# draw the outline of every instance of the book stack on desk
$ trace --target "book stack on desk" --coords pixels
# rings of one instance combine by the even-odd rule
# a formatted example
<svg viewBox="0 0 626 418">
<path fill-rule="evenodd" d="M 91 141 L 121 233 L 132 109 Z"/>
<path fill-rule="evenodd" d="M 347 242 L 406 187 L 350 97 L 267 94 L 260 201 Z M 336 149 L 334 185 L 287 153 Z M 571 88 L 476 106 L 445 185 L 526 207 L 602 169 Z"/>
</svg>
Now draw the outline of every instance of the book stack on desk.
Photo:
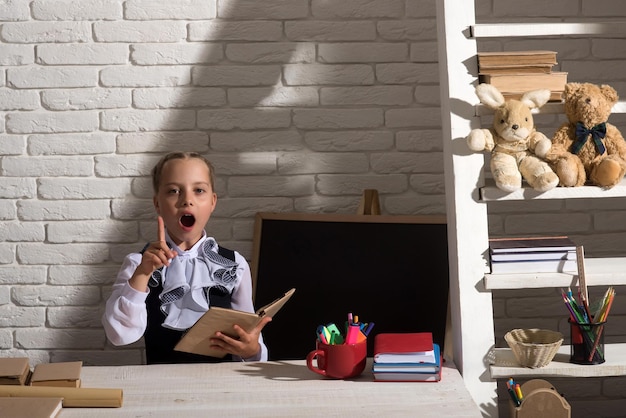
<svg viewBox="0 0 626 418">
<path fill-rule="evenodd" d="M 494 238 L 489 240 L 489 248 L 491 272 L 495 274 L 520 273 L 526 273 L 577 272 L 577 264 L 576 245 L 568 236 L 550 236 L 545 237 L 501 238 Z"/>
<path fill-rule="evenodd" d="M 481 82 L 491 84 L 498 88 L 506 99 L 518 99 L 527 91 L 539 89 L 548 89 L 551 93 L 550 100 L 561 101 L 561 95 L 567 82 L 567 72 L 553 71 L 552 67 L 557 64 L 555 51 L 532 50 L 528 51 L 486 52 L 478 53 L 479 78 Z"/>
<path fill-rule="evenodd" d="M 439 344 L 433 343 L 432 332 L 420 332 L 418 333 L 380 333 L 375 336 L 374 349 L 374 361 L 372 369 L 375 381 L 411 381 L 436 382 L 441 380 L 441 358 Z"/>
</svg>

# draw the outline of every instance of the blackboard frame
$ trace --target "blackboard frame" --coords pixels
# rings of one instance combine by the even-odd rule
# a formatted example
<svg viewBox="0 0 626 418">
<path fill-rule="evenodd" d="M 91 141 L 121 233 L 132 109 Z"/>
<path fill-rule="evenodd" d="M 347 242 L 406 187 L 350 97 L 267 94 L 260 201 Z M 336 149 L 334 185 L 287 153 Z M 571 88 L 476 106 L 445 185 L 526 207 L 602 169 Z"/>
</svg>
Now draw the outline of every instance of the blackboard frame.
<svg viewBox="0 0 626 418">
<path fill-rule="evenodd" d="M 292 287 L 296 288 L 295 294 L 264 330 L 263 334 L 270 353 L 270 360 L 301 359 L 315 347 L 315 330 L 318 324 L 334 322 L 341 326 L 351 306 L 363 322 L 378 322 L 368 340 L 368 355 L 373 355 L 373 338 L 377 332 L 397 332 L 432 331 L 436 342 L 444 348 L 444 341 L 447 337 L 449 275 L 446 219 L 444 215 L 363 215 L 260 212 L 256 214 L 255 220 L 251 268 L 255 306 L 261 306 L 276 298 Z M 346 277 L 351 271 L 368 281 L 353 287 L 331 276 L 335 269 Z M 380 292 L 397 290 L 384 283 L 398 281 L 397 291 L 390 298 Z M 382 316 L 397 315 L 399 320 L 393 324 Z M 415 279 L 406 280 L 402 277 L 394 277 L 394 273 L 404 276 L 414 275 Z M 367 254 L 371 246 L 375 247 L 372 254 L 360 259 L 360 254 Z M 326 262 L 320 262 L 314 257 L 322 257 Z M 410 246 L 416 247 L 416 253 L 411 252 Z M 379 255 L 383 260 L 374 261 Z M 311 272 L 319 269 L 319 275 Z"/>
</svg>

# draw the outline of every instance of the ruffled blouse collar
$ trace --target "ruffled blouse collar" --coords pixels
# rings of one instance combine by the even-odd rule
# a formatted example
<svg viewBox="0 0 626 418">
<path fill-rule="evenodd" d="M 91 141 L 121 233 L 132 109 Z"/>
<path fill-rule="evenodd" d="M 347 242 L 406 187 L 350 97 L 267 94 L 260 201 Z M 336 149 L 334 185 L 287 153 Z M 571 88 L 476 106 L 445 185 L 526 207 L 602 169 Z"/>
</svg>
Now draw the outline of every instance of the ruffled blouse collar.
<svg viewBox="0 0 626 418">
<path fill-rule="evenodd" d="M 174 245 L 166 231 L 166 240 L 169 246 L 179 254 L 170 261 L 170 266 L 165 266 L 161 269 L 154 272 L 151 281 L 153 285 L 162 282 L 163 289 L 159 297 L 161 301 L 161 310 L 166 316 L 163 326 L 171 329 L 184 330 L 192 326 L 209 308 L 208 294 L 210 289 L 219 286 L 222 292 L 232 293 L 243 277 L 243 269 L 235 262 L 218 254 L 218 246 L 214 238 L 206 236 L 204 231 L 202 238 L 189 250 L 185 251 Z"/>
</svg>

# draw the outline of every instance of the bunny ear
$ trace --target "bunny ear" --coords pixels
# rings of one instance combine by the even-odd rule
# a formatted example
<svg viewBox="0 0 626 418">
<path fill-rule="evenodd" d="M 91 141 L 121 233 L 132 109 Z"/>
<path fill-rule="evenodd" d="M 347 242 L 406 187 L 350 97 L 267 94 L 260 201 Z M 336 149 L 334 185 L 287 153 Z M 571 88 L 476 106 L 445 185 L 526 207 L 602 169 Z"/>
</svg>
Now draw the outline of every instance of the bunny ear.
<svg viewBox="0 0 626 418">
<path fill-rule="evenodd" d="M 550 90 L 546 89 L 539 89 L 524 93 L 521 98 L 520 101 L 524 104 L 530 108 L 539 108 L 544 105 L 549 101 L 551 94 Z"/>
<path fill-rule="evenodd" d="M 492 109 L 496 109 L 502 106 L 505 102 L 504 96 L 501 93 L 497 88 L 490 84 L 485 83 L 481 83 L 476 87 L 475 91 L 481 103 Z"/>
</svg>

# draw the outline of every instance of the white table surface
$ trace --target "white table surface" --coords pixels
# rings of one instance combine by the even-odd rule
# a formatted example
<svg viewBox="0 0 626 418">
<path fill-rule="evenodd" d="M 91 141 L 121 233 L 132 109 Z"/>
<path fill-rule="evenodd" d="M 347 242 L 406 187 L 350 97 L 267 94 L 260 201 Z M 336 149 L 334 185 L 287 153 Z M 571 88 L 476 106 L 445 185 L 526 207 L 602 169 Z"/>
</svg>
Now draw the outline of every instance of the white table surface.
<svg viewBox="0 0 626 418">
<path fill-rule="evenodd" d="M 81 379 L 83 388 L 118 388 L 123 390 L 123 404 L 121 408 L 62 408 L 59 418 L 138 417 L 311 417 L 418 417 L 422 418 L 467 417 L 482 417 L 481 413 L 469 394 L 459 373 L 449 361 L 444 367 L 441 382 L 375 382 L 371 373 L 371 358 L 362 376 L 347 380 L 331 380 L 307 370 L 305 360 L 268 362 L 200 364 L 82 367 Z"/>
</svg>

